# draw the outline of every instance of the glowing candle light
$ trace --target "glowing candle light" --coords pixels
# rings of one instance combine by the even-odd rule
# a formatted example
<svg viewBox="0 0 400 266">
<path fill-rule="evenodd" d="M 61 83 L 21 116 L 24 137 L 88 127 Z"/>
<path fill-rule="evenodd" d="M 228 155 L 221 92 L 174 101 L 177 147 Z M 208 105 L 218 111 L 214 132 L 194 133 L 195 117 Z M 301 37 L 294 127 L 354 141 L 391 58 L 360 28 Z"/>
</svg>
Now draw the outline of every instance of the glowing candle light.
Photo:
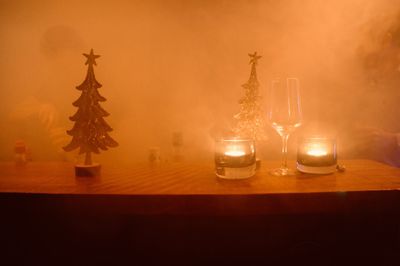
<svg viewBox="0 0 400 266">
<path fill-rule="evenodd" d="M 236 144 L 234 145 L 229 145 L 226 147 L 226 151 L 223 153 L 227 156 L 230 156 L 235 157 L 244 156 L 246 154 L 244 150 L 240 145 Z"/>
<path fill-rule="evenodd" d="M 300 171 L 305 173 L 322 174 L 332 173 L 336 171 L 337 160 L 336 149 L 336 143 L 335 139 L 328 138 L 322 137 L 311 137 L 307 138 L 303 138 L 299 143 L 297 161 L 297 169 Z"/>
<path fill-rule="evenodd" d="M 256 167 L 254 141 L 247 139 L 224 139 L 216 141 L 215 161 L 216 167 L 216 175 L 221 178 L 228 179 L 241 179 L 250 177 L 254 175 Z"/>
<path fill-rule="evenodd" d="M 225 155 L 230 156 L 237 157 L 245 155 L 245 152 L 243 151 L 233 150 L 231 151 L 227 151 L 226 150 Z"/>
<path fill-rule="evenodd" d="M 315 145 L 310 145 L 309 149 L 306 152 L 308 155 L 318 157 L 327 155 L 328 153 L 326 149 L 327 148 L 323 146 L 318 144 L 313 144 Z"/>
</svg>

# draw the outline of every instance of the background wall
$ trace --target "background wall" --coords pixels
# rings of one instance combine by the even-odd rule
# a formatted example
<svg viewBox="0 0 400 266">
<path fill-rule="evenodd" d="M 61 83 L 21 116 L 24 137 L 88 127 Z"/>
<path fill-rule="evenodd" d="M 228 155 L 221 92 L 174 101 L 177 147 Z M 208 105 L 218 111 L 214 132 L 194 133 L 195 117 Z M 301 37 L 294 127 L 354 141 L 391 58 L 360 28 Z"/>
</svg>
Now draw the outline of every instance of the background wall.
<svg viewBox="0 0 400 266">
<path fill-rule="evenodd" d="M 60 1 L 0 0 L 0 156 L 0 160 L 12 160 L 15 140 L 23 139 L 30 148 L 34 160 L 50 160 L 71 159 L 59 149 L 69 141 L 64 131 L 73 125 L 67 118 L 77 110 L 70 104 L 81 94 L 74 87 L 82 82 L 86 74 L 85 59 L 82 55 L 92 49 L 100 55 L 95 70 L 97 80 L 104 85 L 99 92 L 109 100 L 102 105 L 112 115 L 105 118 L 114 129 L 111 134 L 121 145 L 101 155 L 98 160 L 125 162 L 147 160 L 149 147 L 158 146 L 164 159 L 169 159 L 173 132 L 178 131 L 183 133 L 187 158 L 211 158 L 213 149 L 213 138 L 233 125 L 232 116 L 239 111 L 238 100 L 243 94 L 241 85 L 246 82 L 250 71 L 248 53 L 256 51 L 263 56 L 258 66 L 261 95 L 265 95 L 272 77 L 294 76 L 300 78 L 305 124 L 302 131 L 329 131 L 351 144 L 343 145 L 343 151 L 351 148 L 353 125 L 367 125 L 394 131 L 400 130 L 398 119 L 400 40 L 399 0 L 376 0 L 328 1 L 320 0 L 244 1 L 164 1 L 160 0 L 142 1 Z M 279 150 L 279 138 L 275 132 L 270 131 L 270 138 L 261 151 L 265 156 L 274 157 Z M 295 135 L 290 142 L 295 143 Z"/>
</svg>

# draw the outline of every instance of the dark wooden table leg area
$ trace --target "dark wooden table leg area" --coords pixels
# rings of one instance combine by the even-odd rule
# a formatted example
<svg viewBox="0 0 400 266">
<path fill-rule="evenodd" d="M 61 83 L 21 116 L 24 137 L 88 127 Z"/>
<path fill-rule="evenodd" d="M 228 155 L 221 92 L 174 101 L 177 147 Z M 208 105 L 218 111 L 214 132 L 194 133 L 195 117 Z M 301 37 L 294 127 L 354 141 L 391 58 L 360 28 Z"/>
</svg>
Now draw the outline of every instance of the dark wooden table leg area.
<svg viewBox="0 0 400 266">
<path fill-rule="evenodd" d="M 4 194 L 0 199 L 1 251 L 2 265 L 41 265 L 45 264 L 60 265 L 86 265 L 91 264 L 124 265 L 171 265 L 213 265 L 217 264 L 272 265 L 280 265 L 285 262 L 303 263 L 307 265 L 362 265 L 396 265 L 400 258 L 399 235 L 399 216 L 395 213 L 319 214 L 263 215 L 135 215 L 128 212 L 111 211 L 119 206 L 107 206 L 100 208 L 94 206 L 108 201 L 100 198 L 91 199 L 76 197 L 72 200 L 67 197 L 40 196 Z"/>
</svg>

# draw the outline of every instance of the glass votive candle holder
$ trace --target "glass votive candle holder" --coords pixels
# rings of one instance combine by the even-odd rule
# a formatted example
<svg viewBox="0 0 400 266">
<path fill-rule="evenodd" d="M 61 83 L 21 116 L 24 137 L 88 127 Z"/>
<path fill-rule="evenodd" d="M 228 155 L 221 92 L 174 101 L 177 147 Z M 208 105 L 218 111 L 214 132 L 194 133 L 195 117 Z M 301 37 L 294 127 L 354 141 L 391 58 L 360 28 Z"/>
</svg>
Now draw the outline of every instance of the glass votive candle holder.
<svg viewBox="0 0 400 266">
<path fill-rule="evenodd" d="M 335 173 L 337 166 L 337 153 L 336 140 L 333 138 L 314 136 L 300 139 L 298 148 L 297 157 L 297 169 L 301 172 L 305 173 L 318 174 L 324 174 Z"/>
<path fill-rule="evenodd" d="M 216 141 L 215 146 L 215 172 L 218 177 L 225 179 L 243 179 L 251 177 L 255 174 L 256 170 L 256 158 L 255 145 L 254 140 L 250 139 L 221 139 Z"/>
</svg>

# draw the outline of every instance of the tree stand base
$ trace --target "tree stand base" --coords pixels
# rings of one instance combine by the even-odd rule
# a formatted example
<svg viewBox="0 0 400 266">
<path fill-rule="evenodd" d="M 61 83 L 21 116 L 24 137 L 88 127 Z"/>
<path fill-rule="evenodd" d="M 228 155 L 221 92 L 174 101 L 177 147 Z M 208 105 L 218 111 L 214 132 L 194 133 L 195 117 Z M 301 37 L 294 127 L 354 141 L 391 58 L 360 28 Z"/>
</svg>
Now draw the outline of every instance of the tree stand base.
<svg viewBox="0 0 400 266">
<path fill-rule="evenodd" d="M 90 165 L 75 165 L 75 175 L 78 177 L 95 177 L 100 176 L 101 170 L 101 165 L 99 164 L 92 164 Z"/>
</svg>

